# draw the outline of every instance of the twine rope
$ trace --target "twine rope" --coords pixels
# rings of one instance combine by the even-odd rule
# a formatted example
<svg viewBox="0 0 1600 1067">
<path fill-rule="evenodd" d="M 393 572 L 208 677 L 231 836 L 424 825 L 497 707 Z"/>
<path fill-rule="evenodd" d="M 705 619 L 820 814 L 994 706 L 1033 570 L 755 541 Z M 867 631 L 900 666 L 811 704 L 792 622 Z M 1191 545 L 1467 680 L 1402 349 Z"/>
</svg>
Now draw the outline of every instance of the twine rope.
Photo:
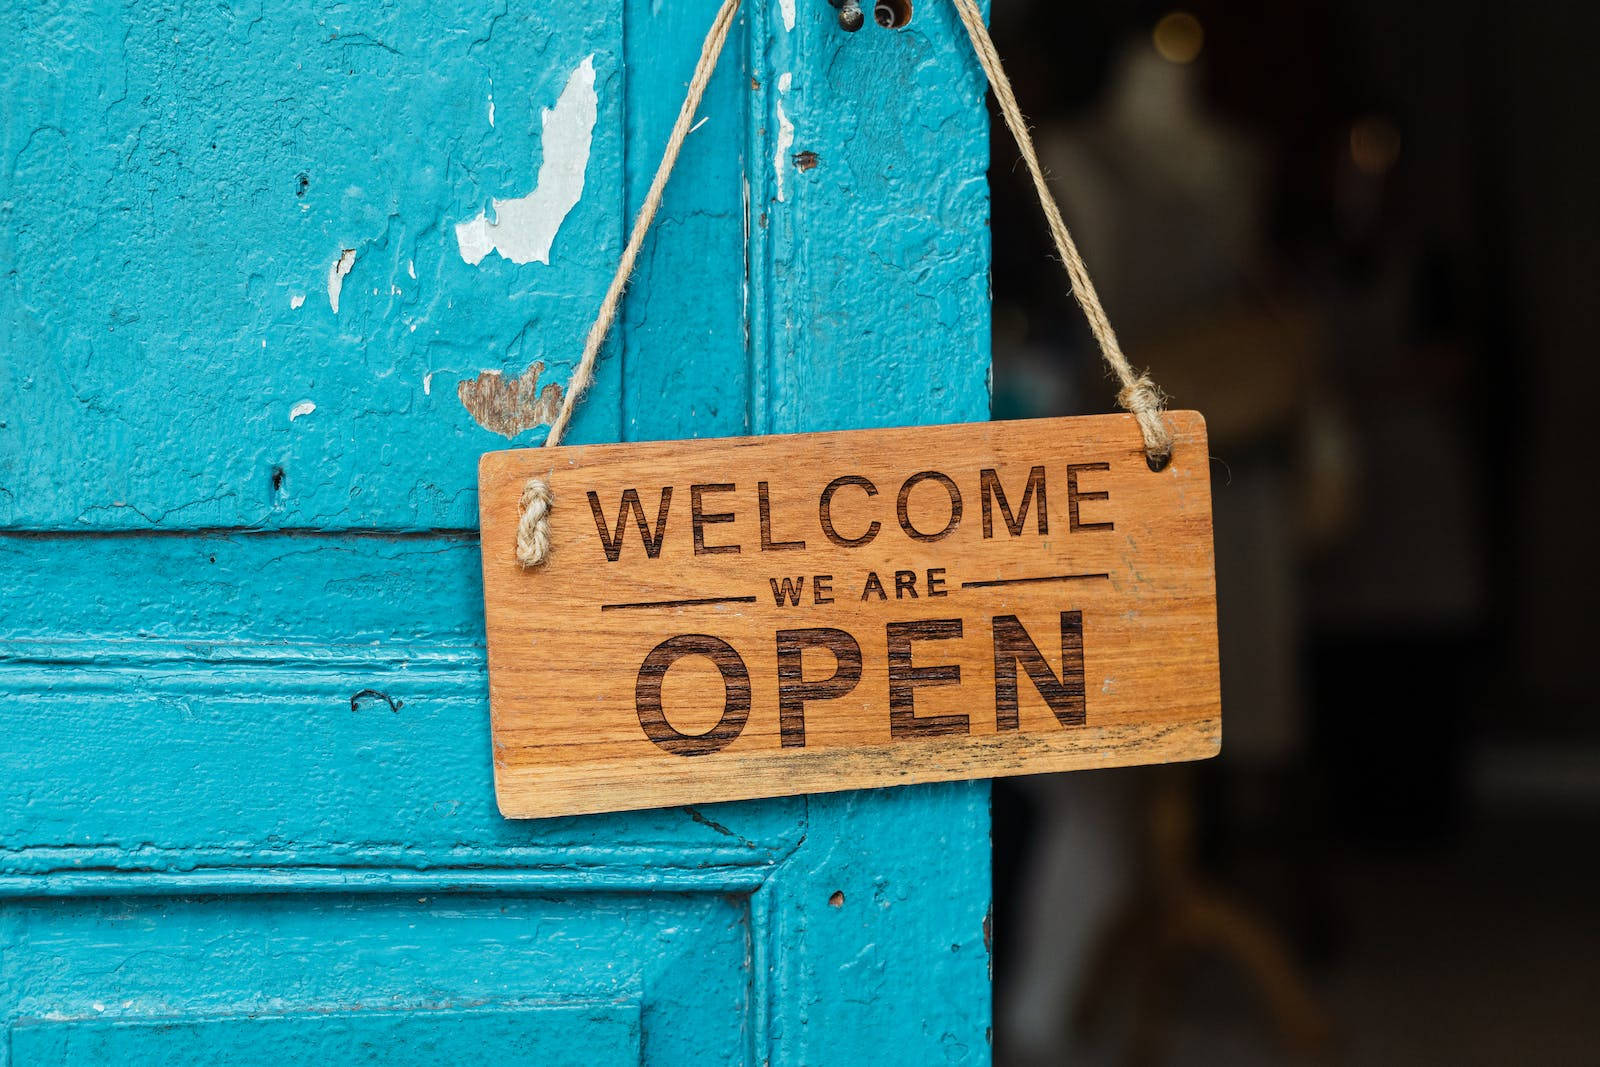
<svg viewBox="0 0 1600 1067">
<path fill-rule="evenodd" d="M 543 446 L 552 448 L 560 444 L 579 400 L 592 383 L 597 357 L 613 322 L 647 234 L 660 207 L 664 191 L 740 7 L 741 0 L 725 0 L 712 23 L 661 160 L 622 253 L 619 264 L 585 340 L 583 351 Z M 550 557 L 549 516 L 554 503 L 549 484 L 535 477 L 527 483 L 522 494 L 516 545 L 517 560 L 525 567 L 537 567 Z"/>
<path fill-rule="evenodd" d="M 1119 382 L 1118 405 L 1136 417 L 1145 443 L 1148 464 L 1159 471 L 1171 457 L 1173 438 L 1162 417 L 1166 398 L 1146 373 L 1136 372 L 1122 350 L 1085 265 L 1049 186 L 1028 128 L 1003 65 L 975 0 L 953 0 L 997 101 L 1003 117 L 1030 172 L 1051 236 L 1070 281 L 1071 291 L 1084 314 L 1104 360 Z"/>
<path fill-rule="evenodd" d="M 1053 241 L 1069 277 L 1072 293 L 1085 315 L 1103 358 L 1119 382 L 1118 404 L 1137 418 L 1151 468 L 1160 470 L 1171 456 L 1172 436 L 1162 418 L 1165 397 L 1147 375 L 1135 371 L 1123 353 L 1080 254 L 1051 193 L 1030 134 L 1001 61 L 975 0 L 953 0 L 1006 122 L 1030 171 Z M 740 7 L 741 0 L 724 0 L 709 30 L 683 102 L 650 187 L 634 223 L 616 271 L 585 340 L 584 348 L 543 447 L 558 446 L 580 400 L 592 382 L 596 363 L 649 230 L 660 207 L 663 194 Z M 524 567 L 538 567 L 550 557 L 549 520 L 555 502 L 547 481 L 534 476 L 523 487 L 515 555 Z"/>
</svg>

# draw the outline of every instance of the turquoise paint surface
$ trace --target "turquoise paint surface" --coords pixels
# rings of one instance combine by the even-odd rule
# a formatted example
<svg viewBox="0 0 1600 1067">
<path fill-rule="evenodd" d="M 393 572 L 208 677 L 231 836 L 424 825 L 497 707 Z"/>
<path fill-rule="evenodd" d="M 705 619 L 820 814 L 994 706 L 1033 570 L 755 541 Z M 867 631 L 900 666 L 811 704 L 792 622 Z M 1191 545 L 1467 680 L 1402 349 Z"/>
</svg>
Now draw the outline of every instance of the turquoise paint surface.
<svg viewBox="0 0 1600 1067">
<path fill-rule="evenodd" d="M 457 382 L 544 362 L 542 383 L 564 384 L 679 102 L 714 0 L 599 0 L 595 3 L 66 6 L 23 0 L 0 26 L 6 118 L 0 136 L 0 1022 L 0 1062 L 162 1062 L 177 1040 L 225 1063 L 286 1041 L 346 1063 L 363 1040 L 410 1047 L 558 1048 L 576 1032 L 600 1054 L 620 1041 L 648 1063 L 987 1062 L 987 788 L 961 784 L 523 823 L 501 820 L 492 799 L 474 494 L 476 457 L 509 442 L 481 427 L 457 397 Z M 840 34 L 824 0 L 796 0 L 793 31 L 778 4 L 749 0 L 684 155 L 573 440 L 651 439 L 974 420 L 988 415 L 987 163 L 982 81 L 947 4 L 921 3 L 907 30 Z M 545 156 L 541 114 L 591 55 L 597 108 L 581 197 L 556 231 L 549 264 L 462 260 L 454 229 L 498 200 L 530 194 Z M 334 313 L 328 272 L 352 249 Z"/>
</svg>

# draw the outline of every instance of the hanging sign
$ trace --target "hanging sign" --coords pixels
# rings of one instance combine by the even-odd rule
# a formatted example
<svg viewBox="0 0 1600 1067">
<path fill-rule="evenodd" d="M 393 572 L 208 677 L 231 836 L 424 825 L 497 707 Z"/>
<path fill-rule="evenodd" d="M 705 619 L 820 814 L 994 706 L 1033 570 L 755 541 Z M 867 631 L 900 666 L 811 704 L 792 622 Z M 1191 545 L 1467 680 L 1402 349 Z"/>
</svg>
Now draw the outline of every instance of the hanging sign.
<svg viewBox="0 0 1600 1067">
<path fill-rule="evenodd" d="M 1208 459 L 1204 422 L 1196 412 L 1169 413 L 1176 440 L 1170 465 L 1152 472 L 1134 418 L 1121 415 L 736 439 L 558 447 L 487 453 L 480 466 L 481 521 L 495 774 L 500 810 L 509 817 L 542 817 L 902 784 L 1205 758 L 1220 748 L 1220 697 Z M 521 496 L 529 478 L 541 478 L 551 490 L 548 561 L 525 569 L 515 555 Z"/>
</svg>

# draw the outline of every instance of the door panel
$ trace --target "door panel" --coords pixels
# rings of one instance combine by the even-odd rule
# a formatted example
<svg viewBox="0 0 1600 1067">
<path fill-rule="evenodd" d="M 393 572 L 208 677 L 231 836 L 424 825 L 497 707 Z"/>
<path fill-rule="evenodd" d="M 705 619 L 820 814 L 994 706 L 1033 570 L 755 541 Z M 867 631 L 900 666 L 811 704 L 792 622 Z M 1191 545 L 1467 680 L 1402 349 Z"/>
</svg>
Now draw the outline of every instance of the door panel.
<svg viewBox="0 0 1600 1067">
<path fill-rule="evenodd" d="M 987 1060 L 987 789 L 972 783 L 532 822 L 501 820 L 492 791 L 474 490 L 477 455 L 508 441 L 484 428 L 458 397 L 457 384 L 543 362 L 538 388 L 564 384 L 676 111 L 716 0 L 308 5 L 254 9 L 164 3 L 79 11 L 29 0 L 0 29 L 7 51 L 0 296 L 0 1022 L 0 1064 L 160 1060 L 192 1047 L 221 1062 L 354 1058 L 373 1043 L 416 1058 L 461 1046 L 548 1062 L 570 1046 L 657 1063 L 981 1062 Z M 667 438 L 983 419 L 987 415 L 987 161 L 981 80 L 947 5 L 921 5 L 907 30 L 840 34 L 823 0 L 747 4 L 685 150 L 572 441 Z M 555 229 L 548 262 L 466 257 L 456 227 L 534 190 L 582 138 L 549 135 L 544 115 L 580 97 L 591 64 L 594 106 L 582 191 Z"/>
</svg>

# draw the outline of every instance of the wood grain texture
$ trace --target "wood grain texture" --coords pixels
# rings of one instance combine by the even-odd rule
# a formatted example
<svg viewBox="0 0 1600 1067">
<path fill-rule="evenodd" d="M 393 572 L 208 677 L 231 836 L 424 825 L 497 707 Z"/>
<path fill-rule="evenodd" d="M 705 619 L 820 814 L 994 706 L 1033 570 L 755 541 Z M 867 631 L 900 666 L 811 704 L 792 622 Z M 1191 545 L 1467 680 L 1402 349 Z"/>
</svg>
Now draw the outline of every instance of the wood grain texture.
<svg viewBox="0 0 1600 1067">
<path fill-rule="evenodd" d="M 1165 471 L 1149 471 L 1135 422 L 1127 415 L 717 440 L 489 452 L 480 465 L 481 522 L 496 782 L 500 810 L 510 817 L 542 817 L 888 785 L 1203 758 L 1219 750 L 1220 703 L 1208 459 L 1203 419 L 1194 412 L 1172 413 L 1178 451 Z M 554 489 L 551 564 L 529 572 L 515 562 L 514 543 L 521 486 L 536 474 Z"/>
</svg>

